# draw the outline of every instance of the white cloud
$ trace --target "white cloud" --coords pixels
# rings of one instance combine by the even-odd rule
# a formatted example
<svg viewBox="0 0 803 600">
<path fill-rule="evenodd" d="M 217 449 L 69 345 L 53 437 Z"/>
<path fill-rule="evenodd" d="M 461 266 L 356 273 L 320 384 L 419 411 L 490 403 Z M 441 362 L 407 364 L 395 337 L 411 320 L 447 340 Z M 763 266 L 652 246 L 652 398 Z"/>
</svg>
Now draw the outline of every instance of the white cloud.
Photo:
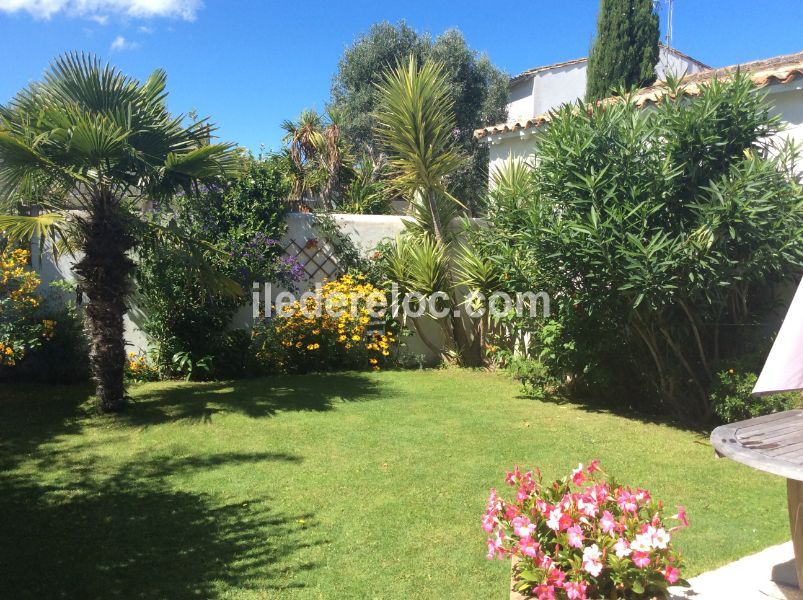
<svg viewBox="0 0 803 600">
<path fill-rule="evenodd" d="M 120 35 L 118 35 L 112 42 L 110 49 L 112 51 L 117 51 L 136 49 L 139 45 L 137 42 L 131 41 Z"/>
<path fill-rule="evenodd" d="M 87 18 L 99 24 L 100 25 L 105 25 L 108 21 L 108 16 L 106 15 L 92 15 Z"/>
<path fill-rule="evenodd" d="M 24 11 L 39 19 L 48 19 L 59 13 L 89 18 L 96 20 L 106 18 L 108 14 L 113 14 L 139 18 L 166 17 L 188 20 L 194 20 L 198 11 L 203 5 L 202 0 L 0 0 L 0 11 L 11 13 Z"/>
</svg>

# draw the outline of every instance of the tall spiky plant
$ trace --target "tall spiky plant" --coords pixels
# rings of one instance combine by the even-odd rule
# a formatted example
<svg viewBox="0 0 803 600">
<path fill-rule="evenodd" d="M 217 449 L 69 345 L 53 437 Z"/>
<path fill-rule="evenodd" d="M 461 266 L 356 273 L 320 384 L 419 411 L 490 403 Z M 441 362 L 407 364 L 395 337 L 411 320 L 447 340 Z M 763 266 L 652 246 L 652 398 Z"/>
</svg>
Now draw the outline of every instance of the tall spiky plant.
<svg viewBox="0 0 803 600">
<path fill-rule="evenodd" d="M 40 82 L 31 84 L 0 109 L 0 231 L 13 242 L 28 241 L 34 237 L 50 241 L 53 248 L 70 248 L 79 257 L 73 269 L 82 291 L 89 297 L 86 314 L 90 353 L 90 365 L 96 385 L 98 407 L 105 412 L 121 411 L 125 406 L 123 322 L 131 275 L 135 267 L 130 251 L 147 239 L 169 239 L 176 229 L 162 226 L 143 216 L 146 201 L 168 202 L 180 190 L 191 195 L 201 182 L 221 181 L 238 173 L 240 162 L 232 145 L 211 143 L 212 126 L 204 119 L 186 124 L 184 118 L 167 112 L 166 72 L 156 69 L 144 83 L 129 77 L 92 55 L 70 53 L 55 60 Z"/>
<path fill-rule="evenodd" d="M 427 296 L 437 292 L 447 292 L 450 304 L 450 316 L 437 318 L 446 339 L 448 357 L 469 365 L 481 364 L 482 325 L 459 317 L 456 310 L 465 287 L 475 288 L 477 266 L 486 267 L 485 261 L 471 255 L 471 249 L 464 245 L 457 249 L 455 237 L 447 226 L 457 217 L 465 212 L 462 203 L 449 192 L 450 179 L 464 163 L 465 157 L 458 149 L 454 132 L 454 112 L 447 80 L 439 63 L 428 61 L 419 67 L 414 57 L 386 72 L 378 86 L 379 106 L 376 116 L 379 137 L 388 153 L 392 182 L 409 201 L 412 221 L 408 228 L 408 235 L 415 237 L 415 244 L 397 244 L 396 251 L 389 254 L 396 267 L 402 267 L 400 283 Z"/>
<path fill-rule="evenodd" d="M 378 124 L 377 135 L 390 154 L 389 163 L 394 183 L 411 201 L 423 201 L 428 208 L 431 218 L 433 236 L 441 243 L 446 242 L 446 224 L 441 217 L 438 205 L 438 196 L 448 198 L 452 203 L 461 204 L 448 190 L 449 178 L 467 161 L 456 146 L 454 106 L 442 67 L 438 62 L 428 61 L 419 67 L 415 58 L 411 55 L 408 60 L 385 72 L 377 87 L 380 98 L 376 118 Z"/>
</svg>

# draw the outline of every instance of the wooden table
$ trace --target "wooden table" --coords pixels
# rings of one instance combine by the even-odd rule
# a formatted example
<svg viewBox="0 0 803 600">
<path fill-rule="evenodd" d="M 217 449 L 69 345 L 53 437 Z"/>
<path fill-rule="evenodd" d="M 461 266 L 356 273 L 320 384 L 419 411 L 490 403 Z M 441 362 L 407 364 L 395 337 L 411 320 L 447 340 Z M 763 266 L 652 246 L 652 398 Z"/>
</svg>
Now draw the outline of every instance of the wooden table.
<svg viewBox="0 0 803 600">
<path fill-rule="evenodd" d="M 710 439 L 718 455 L 727 457 L 756 469 L 787 478 L 787 494 L 789 518 L 795 557 L 795 564 L 799 588 L 803 589 L 803 410 L 792 410 L 720 426 L 712 432 Z"/>
</svg>

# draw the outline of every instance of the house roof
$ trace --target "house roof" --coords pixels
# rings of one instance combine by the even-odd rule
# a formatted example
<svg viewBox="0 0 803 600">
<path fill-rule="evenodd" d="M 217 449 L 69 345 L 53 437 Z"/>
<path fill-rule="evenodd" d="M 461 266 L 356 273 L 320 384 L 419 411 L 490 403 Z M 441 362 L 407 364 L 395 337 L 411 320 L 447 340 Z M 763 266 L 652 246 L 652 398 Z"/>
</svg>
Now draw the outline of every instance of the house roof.
<svg viewBox="0 0 803 600">
<path fill-rule="evenodd" d="M 539 73 L 565 67 L 584 63 L 588 61 L 588 57 L 584 57 L 542 66 L 526 70 L 510 79 L 510 86 L 530 78 Z M 711 67 L 692 57 L 660 42 L 659 46 L 664 50 L 680 58 L 694 63 L 702 69 L 711 69 Z"/>
<path fill-rule="evenodd" d="M 755 85 L 762 87 L 774 84 L 788 84 L 795 80 L 803 78 L 803 51 L 791 54 L 714 69 L 710 69 L 689 75 L 683 79 L 682 92 L 684 96 L 695 96 L 701 93 L 702 86 L 713 79 L 726 79 L 738 71 L 748 73 Z M 527 119 L 509 123 L 502 123 L 474 130 L 474 139 L 480 139 L 497 134 L 537 128 L 550 120 L 552 114 L 548 112 Z M 653 86 L 644 88 L 635 94 L 633 100 L 638 107 L 658 102 L 670 92 L 666 82 L 659 82 Z"/>
</svg>

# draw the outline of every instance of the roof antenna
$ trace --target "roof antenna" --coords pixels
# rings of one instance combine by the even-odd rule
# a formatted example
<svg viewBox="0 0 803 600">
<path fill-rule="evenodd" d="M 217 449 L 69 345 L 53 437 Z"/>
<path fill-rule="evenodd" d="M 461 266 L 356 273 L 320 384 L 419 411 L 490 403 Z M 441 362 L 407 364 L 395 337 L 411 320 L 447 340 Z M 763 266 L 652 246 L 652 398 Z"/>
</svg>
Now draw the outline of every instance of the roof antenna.
<svg viewBox="0 0 803 600">
<path fill-rule="evenodd" d="M 666 0 L 667 4 L 667 15 L 666 40 L 666 44 L 669 49 L 672 45 L 673 25 L 673 8 L 674 0 Z"/>
<path fill-rule="evenodd" d="M 655 10 L 661 13 L 661 6 L 666 3 L 666 16 L 667 14 L 666 22 L 665 45 L 669 48 L 671 48 L 673 32 L 673 8 L 674 0 L 653 0 L 653 5 Z"/>
</svg>

